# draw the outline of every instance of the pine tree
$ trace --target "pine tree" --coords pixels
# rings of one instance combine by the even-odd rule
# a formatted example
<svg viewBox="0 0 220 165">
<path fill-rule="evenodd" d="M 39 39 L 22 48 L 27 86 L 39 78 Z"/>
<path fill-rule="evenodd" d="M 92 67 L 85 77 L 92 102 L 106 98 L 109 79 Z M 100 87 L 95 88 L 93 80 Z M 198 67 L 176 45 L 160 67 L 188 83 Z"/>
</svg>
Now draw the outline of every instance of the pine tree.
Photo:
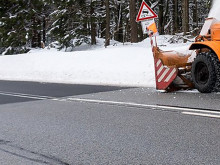
<svg viewBox="0 0 220 165">
<path fill-rule="evenodd" d="M 0 33 L 1 41 L 0 46 L 2 47 L 0 53 L 8 54 L 23 53 L 28 51 L 32 47 L 41 47 L 42 37 L 42 28 L 43 16 L 42 11 L 46 9 L 44 0 L 33 0 L 29 1 L 21 0 L 17 1 L 11 0 L 1 0 L 2 7 L 0 11 L 0 21 L 2 25 L 0 27 Z"/>
<path fill-rule="evenodd" d="M 68 49 L 66 48 L 71 48 L 71 50 L 76 46 L 80 45 L 83 43 L 90 43 L 90 38 L 89 40 L 88 33 L 89 29 L 87 27 L 87 19 L 88 11 L 90 11 L 91 10 L 87 10 L 86 2 L 81 0 L 74 0 L 70 1 L 54 1 L 53 4 L 55 5 L 57 9 L 52 13 L 51 12 L 51 16 L 54 20 L 49 33 L 55 40 L 59 42 L 60 46 L 59 48 L 61 49 L 63 48 Z"/>
<path fill-rule="evenodd" d="M 24 10 L 26 5 L 23 1 L 19 1 L 5 0 L 1 0 L 0 20 L 1 24 L 0 29 L 0 34 L 1 42 L 0 44 L 2 48 L 0 53 L 9 54 L 26 52 L 28 50 L 27 41 L 27 35 L 29 34 L 30 30 L 30 24 L 27 24 L 26 20 L 30 19 L 29 18 L 28 11 Z"/>
</svg>

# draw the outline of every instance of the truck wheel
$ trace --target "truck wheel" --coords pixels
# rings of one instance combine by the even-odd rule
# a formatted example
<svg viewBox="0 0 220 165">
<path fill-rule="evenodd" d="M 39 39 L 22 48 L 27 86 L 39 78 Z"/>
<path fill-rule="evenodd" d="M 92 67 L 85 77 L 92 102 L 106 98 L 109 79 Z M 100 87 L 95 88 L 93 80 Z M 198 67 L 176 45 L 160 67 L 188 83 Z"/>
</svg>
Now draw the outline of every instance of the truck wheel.
<svg viewBox="0 0 220 165">
<path fill-rule="evenodd" d="M 213 91 L 216 83 L 217 77 L 216 73 L 215 64 L 216 64 L 213 57 L 214 54 L 210 52 L 206 52 L 208 53 L 199 53 L 194 61 L 192 65 L 192 79 L 196 89 L 202 93 L 209 93 Z"/>
<path fill-rule="evenodd" d="M 220 92 L 220 62 L 217 55 L 215 54 L 214 53 L 212 57 L 213 57 L 214 64 L 215 62 L 215 67 L 216 79 L 216 83 L 214 88 L 214 92 Z"/>
</svg>

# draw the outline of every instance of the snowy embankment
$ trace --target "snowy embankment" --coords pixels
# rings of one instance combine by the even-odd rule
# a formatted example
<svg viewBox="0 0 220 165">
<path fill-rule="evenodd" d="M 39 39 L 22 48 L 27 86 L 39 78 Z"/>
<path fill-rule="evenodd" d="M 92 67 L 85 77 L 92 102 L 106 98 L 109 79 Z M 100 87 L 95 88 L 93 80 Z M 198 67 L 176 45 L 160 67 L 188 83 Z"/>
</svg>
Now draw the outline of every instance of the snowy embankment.
<svg viewBox="0 0 220 165">
<path fill-rule="evenodd" d="M 73 52 L 68 52 L 58 51 L 54 49 L 32 50 L 30 53 L 10 56 L 0 56 L 0 80 L 32 81 L 61 83 L 82 84 L 120 85 L 118 86 L 136 86 L 155 87 L 154 69 L 153 58 L 149 39 L 144 40 L 146 41 L 136 44 L 125 43 L 125 45 L 118 43 L 114 46 L 110 46 L 107 48 L 103 48 L 103 40 L 99 40 L 99 45 L 94 47 L 88 47 L 82 46 Z M 160 36 L 158 39 L 158 44 L 162 50 L 187 50 L 189 44 L 169 44 L 166 42 L 171 36 Z M 83 51 L 79 49 L 84 49 Z"/>
</svg>

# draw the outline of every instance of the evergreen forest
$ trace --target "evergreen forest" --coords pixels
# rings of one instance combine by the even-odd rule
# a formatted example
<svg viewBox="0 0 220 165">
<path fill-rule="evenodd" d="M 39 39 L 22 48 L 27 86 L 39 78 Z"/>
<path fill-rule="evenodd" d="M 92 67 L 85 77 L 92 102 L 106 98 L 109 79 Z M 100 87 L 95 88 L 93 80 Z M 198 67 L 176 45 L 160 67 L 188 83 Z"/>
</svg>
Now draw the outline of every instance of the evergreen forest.
<svg viewBox="0 0 220 165">
<path fill-rule="evenodd" d="M 144 40 L 147 36 L 142 33 L 141 24 L 136 22 L 136 17 L 142 0 L 0 0 L 0 54 L 5 55 L 9 54 L 26 53 L 32 48 L 43 48 L 47 46 L 56 47 L 56 48 L 71 51 L 75 47 L 84 43 L 94 45 L 97 43 L 97 38 L 103 38 L 105 47 L 111 44 L 111 40 L 125 43 L 126 42 L 136 43 Z M 177 42 L 182 39 L 185 43 L 188 37 L 196 36 L 199 32 L 204 22 L 207 17 L 213 0 L 146 0 L 146 3 L 157 13 L 158 17 L 156 21 L 160 36 L 166 34 L 178 36 L 174 42 Z"/>
</svg>

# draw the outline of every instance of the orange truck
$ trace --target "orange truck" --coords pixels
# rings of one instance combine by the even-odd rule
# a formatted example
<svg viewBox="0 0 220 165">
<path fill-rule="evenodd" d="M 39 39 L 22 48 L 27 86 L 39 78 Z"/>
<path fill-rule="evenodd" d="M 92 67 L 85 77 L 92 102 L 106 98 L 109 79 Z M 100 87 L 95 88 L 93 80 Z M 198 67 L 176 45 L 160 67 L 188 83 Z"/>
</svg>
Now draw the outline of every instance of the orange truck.
<svg viewBox="0 0 220 165">
<path fill-rule="evenodd" d="M 220 90 L 220 28 L 220 22 L 213 18 L 207 18 L 200 33 L 196 38 L 194 43 L 190 46 L 189 50 L 193 50 L 194 54 L 196 54 L 194 59 L 190 61 L 191 54 L 183 54 L 173 51 L 163 51 L 158 48 L 158 46 L 153 44 L 153 40 L 150 34 L 152 46 L 155 65 L 156 88 L 159 90 L 173 91 L 181 89 L 191 89 L 195 88 L 202 93 L 206 93 L 215 92 Z"/>
</svg>

